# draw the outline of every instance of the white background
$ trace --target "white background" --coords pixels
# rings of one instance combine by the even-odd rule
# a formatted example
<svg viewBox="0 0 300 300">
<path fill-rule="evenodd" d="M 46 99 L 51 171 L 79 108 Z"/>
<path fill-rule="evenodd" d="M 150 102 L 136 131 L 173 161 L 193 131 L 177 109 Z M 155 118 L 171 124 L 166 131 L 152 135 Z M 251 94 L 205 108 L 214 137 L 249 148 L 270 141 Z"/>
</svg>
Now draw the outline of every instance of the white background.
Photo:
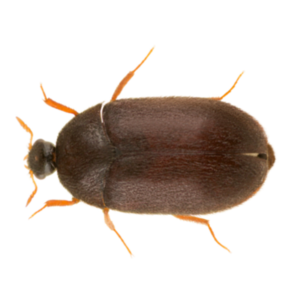
<svg viewBox="0 0 300 300">
<path fill-rule="evenodd" d="M 297 1 L 35 1 L 4 1 L 0 5 L 0 77 L 1 125 L 0 276 L 0 299 L 106 299 L 300 299 L 299 284 L 299 207 L 299 124 L 300 82 L 299 9 Z M 111 218 L 135 256 L 131 258 L 117 237 L 104 224 L 102 211 L 82 203 L 72 207 L 46 209 L 28 222 L 28 217 L 50 199 L 71 199 L 71 195 L 60 185 L 56 174 L 42 181 L 37 180 L 39 191 L 31 203 L 25 210 L 25 204 L 34 187 L 22 160 L 26 154 L 29 136 L 16 121 L 15 116 L 22 118 L 33 131 L 35 139 L 42 138 L 55 143 L 58 132 L 73 116 L 45 106 L 39 84 L 43 83 L 47 96 L 80 112 L 91 106 L 110 98 L 120 80 L 139 63 L 154 45 L 156 49 L 124 90 L 120 97 L 171 96 L 220 96 L 228 90 L 241 72 L 246 71 L 234 90 L 225 100 L 254 116 L 263 126 L 275 151 L 277 160 L 262 189 L 251 199 L 244 204 L 231 210 L 208 217 L 218 239 L 231 250 L 231 255 L 215 243 L 206 227 L 178 220 L 171 216 L 147 216 L 111 212 Z"/>
</svg>

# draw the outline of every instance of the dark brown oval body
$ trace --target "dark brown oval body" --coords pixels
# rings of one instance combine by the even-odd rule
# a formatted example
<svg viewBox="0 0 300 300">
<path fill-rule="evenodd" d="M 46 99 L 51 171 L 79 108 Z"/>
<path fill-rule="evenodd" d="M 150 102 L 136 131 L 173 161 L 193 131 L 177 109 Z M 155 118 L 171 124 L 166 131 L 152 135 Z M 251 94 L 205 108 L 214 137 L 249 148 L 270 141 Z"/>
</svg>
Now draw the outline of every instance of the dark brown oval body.
<svg viewBox="0 0 300 300">
<path fill-rule="evenodd" d="M 73 119 L 62 129 L 57 140 L 56 153 L 57 169 L 60 181 L 71 193 L 76 198 L 103 209 L 104 203 L 109 208 L 125 212 L 157 214 L 205 214 L 224 210 L 244 202 L 262 186 L 273 158 L 268 160 L 271 150 L 264 131 L 257 121 L 241 110 L 225 102 L 202 98 L 169 97 L 163 98 L 125 99 L 106 104 L 103 110 L 103 124 L 100 118 L 101 103 L 80 114 Z"/>
</svg>

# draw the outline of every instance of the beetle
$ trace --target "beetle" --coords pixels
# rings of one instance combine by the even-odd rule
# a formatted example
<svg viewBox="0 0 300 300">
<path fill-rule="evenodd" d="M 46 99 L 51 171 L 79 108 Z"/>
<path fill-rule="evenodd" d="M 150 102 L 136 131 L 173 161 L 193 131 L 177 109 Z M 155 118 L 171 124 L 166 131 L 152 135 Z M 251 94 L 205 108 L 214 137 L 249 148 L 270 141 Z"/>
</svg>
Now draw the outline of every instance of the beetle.
<svg viewBox="0 0 300 300">
<path fill-rule="evenodd" d="M 35 187 L 27 202 L 27 207 L 38 190 L 34 178 L 42 179 L 51 174 L 56 170 L 61 183 L 73 196 L 72 200 L 50 200 L 39 210 L 33 214 L 30 218 L 47 207 L 73 205 L 81 201 L 103 210 L 105 222 L 119 237 L 131 255 L 130 250 L 115 228 L 109 216 L 109 210 L 142 214 L 162 214 L 173 215 L 177 218 L 206 225 L 217 243 L 225 249 L 231 252 L 216 239 L 208 220 L 194 216 L 207 214 L 226 210 L 243 203 L 259 190 L 266 178 L 268 172 L 275 162 L 274 152 L 261 125 L 251 116 L 234 106 L 220 101 L 232 91 L 243 73 L 237 79 L 231 89 L 221 97 L 209 98 L 175 97 L 128 99 L 115 101 L 125 86 L 152 52 L 153 47 L 143 61 L 120 82 L 112 97 L 111 101 L 105 104 L 101 103 L 80 113 L 48 98 L 42 86 L 45 104 L 76 116 L 63 127 L 57 138 L 56 146 L 39 138 L 32 146 L 33 134 L 29 127 L 17 117 L 20 124 L 31 135 L 27 160 L 29 172 Z"/>
</svg>

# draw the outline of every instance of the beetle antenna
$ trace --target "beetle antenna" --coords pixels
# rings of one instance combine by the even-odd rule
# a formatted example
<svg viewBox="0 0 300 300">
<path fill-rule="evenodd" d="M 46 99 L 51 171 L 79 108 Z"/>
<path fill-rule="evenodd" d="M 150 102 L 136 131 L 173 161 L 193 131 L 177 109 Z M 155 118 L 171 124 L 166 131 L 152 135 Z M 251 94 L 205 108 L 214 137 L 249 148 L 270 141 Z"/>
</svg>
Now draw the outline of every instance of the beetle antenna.
<svg viewBox="0 0 300 300">
<path fill-rule="evenodd" d="M 35 187 L 34 191 L 32 193 L 27 201 L 26 206 L 27 207 L 35 195 L 37 191 L 37 185 L 34 179 L 33 173 L 31 169 L 29 172 L 29 173 Z"/>
<path fill-rule="evenodd" d="M 30 142 L 28 148 L 30 151 L 32 147 L 33 134 L 31 130 L 20 118 L 16 117 L 16 118 L 20 124 L 26 131 L 30 133 L 31 137 L 30 138 Z"/>
<path fill-rule="evenodd" d="M 26 131 L 30 133 L 31 137 L 30 138 L 30 142 L 28 148 L 30 151 L 32 147 L 33 134 L 31 130 L 20 118 L 16 117 L 16 118 L 20 124 Z M 35 195 L 37 191 L 37 185 L 34 179 L 33 173 L 31 169 L 29 172 L 29 173 L 35 187 L 34 191 L 32 193 L 28 199 L 26 204 L 26 208 L 28 205 L 31 201 Z M 28 158 L 28 153 L 24 158 L 24 160 Z M 28 169 L 29 169 L 26 165 L 25 167 Z"/>
</svg>

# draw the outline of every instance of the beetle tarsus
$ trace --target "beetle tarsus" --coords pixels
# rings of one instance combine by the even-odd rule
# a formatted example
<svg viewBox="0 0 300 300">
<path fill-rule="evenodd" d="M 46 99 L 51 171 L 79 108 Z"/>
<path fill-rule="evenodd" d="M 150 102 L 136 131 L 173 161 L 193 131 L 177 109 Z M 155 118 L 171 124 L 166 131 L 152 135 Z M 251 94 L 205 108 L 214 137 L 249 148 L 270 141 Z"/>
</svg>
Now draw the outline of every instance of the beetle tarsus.
<svg viewBox="0 0 300 300">
<path fill-rule="evenodd" d="M 232 87 L 221 97 L 212 97 L 211 99 L 215 100 L 219 100 L 219 101 L 221 100 L 229 94 L 235 87 L 237 83 L 243 74 L 245 72 L 242 72 L 238 77 Z"/>
<path fill-rule="evenodd" d="M 132 256 L 132 253 L 128 246 L 127 246 L 125 242 L 118 232 L 116 230 L 113 223 L 110 218 L 109 215 L 109 210 L 106 206 L 103 210 L 105 222 L 106 224 L 109 228 L 110 229 L 115 232 L 124 245 L 131 256 Z"/>
<path fill-rule="evenodd" d="M 48 105 L 54 108 L 62 111 L 68 113 L 74 114 L 76 117 L 78 114 L 78 112 L 73 109 L 72 109 L 57 102 L 47 97 L 43 88 L 42 83 L 40 86 L 44 96 L 44 102 Z"/>
<path fill-rule="evenodd" d="M 149 52 L 142 62 L 132 71 L 129 72 L 122 80 L 117 87 L 112 97 L 111 102 L 116 100 L 118 96 L 119 96 L 123 89 L 129 81 L 133 76 L 134 74 L 141 66 L 146 60 L 152 52 L 154 50 L 154 46 Z"/>
<path fill-rule="evenodd" d="M 231 253 L 229 249 L 223 245 L 217 240 L 211 227 L 209 224 L 209 221 L 205 219 L 192 216 L 186 215 L 174 215 L 175 217 L 180 219 L 183 220 L 190 221 L 202 224 L 207 226 L 210 231 L 210 232 L 217 244 L 218 244 L 223 248 L 229 252 Z"/>
</svg>

